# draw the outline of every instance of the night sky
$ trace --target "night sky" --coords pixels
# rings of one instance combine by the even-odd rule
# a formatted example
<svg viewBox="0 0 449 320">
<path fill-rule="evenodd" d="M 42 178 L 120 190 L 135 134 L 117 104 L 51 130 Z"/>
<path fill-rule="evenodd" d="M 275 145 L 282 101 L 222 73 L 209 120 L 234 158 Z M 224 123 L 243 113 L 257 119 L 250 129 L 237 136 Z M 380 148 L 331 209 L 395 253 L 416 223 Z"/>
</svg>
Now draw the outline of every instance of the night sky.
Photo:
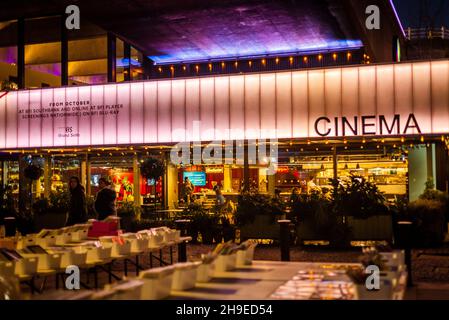
<svg viewBox="0 0 449 320">
<path fill-rule="evenodd" d="M 424 27 L 428 26 L 439 27 L 444 26 L 449 27 L 449 0 L 393 0 L 404 28 L 411 27 Z"/>
</svg>

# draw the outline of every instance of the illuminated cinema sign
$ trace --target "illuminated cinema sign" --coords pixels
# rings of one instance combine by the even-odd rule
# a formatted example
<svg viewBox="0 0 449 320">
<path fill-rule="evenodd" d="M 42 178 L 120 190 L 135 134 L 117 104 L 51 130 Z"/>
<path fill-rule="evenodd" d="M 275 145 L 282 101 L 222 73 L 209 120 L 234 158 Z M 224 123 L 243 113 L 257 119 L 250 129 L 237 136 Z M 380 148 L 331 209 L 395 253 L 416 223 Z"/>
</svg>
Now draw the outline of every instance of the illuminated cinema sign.
<svg viewBox="0 0 449 320">
<path fill-rule="evenodd" d="M 362 117 L 355 116 L 351 119 L 344 117 L 339 118 L 335 117 L 332 121 L 327 117 L 321 117 L 316 120 L 314 126 L 317 134 L 324 137 L 329 135 L 338 136 L 346 136 L 349 132 L 356 136 L 359 135 L 396 135 L 414 133 L 412 129 L 416 129 L 417 133 L 421 134 L 420 128 L 414 114 L 409 114 L 406 120 L 401 122 L 401 114 L 395 114 L 389 124 L 384 115 L 379 115 L 378 118 L 374 115 L 366 116 L 360 116 Z M 319 129 L 320 121 L 331 125 L 324 131 L 320 131 Z"/>
<path fill-rule="evenodd" d="M 116 83 L 87 86 L 77 86 L 11 91 L 0 98 L 0 150 L 44 147 L 89 146 L 176 143 L 194 141 L 240 140 L 247 139 L 279 139 L 336 137 L 340 136 L 442 134 L 449 134 L 449 59 L 436 61 L 336 67 L 330 68 L 215 76 Z"/>
</svg>

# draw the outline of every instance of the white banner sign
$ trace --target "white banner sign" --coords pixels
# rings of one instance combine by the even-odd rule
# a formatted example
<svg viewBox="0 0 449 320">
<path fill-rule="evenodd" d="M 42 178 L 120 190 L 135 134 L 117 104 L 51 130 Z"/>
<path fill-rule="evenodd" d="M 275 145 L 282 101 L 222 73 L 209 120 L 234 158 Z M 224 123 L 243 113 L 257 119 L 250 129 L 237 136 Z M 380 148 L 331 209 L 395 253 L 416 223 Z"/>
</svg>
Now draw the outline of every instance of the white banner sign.
<svg viewBox="0 0 449 320">
<path fill-rule="evenodd" d="M 295 138 L 350 136 L 375 136 L 422 134 L 449 134 L 449 61 L 441 61 L 360 66 L 311 70 L 151 81 L 59 88 L 13 91 L 0 98 L 0 149 L 100 145 L 119 145 L 239 139 Z"/>
</svg>

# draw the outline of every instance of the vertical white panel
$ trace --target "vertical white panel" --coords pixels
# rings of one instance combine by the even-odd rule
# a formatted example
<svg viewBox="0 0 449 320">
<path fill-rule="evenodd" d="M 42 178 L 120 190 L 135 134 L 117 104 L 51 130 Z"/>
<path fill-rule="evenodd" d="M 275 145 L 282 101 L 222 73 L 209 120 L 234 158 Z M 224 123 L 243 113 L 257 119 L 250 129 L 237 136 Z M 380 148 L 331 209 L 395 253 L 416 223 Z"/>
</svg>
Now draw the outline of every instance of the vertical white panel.
<svg viewBox="0 0 449 320">
<path fill-rule="evenodd" d="M 117 85 L 117 95 L 118 113 L 116 116 L 117 120 L 117 144 L 127 144 L 131 142 L 130 138 L 131 134 L 131 119 L 130 115 L 131 107 L 131 97 L 130 95 L 131 83 L 124 84 Z"/>
<path fill-rule="evenodd" d="M 54 118 L 57 112 L 52 111 L 57 107 L 52 107 L 53 99 L 54 89 L 42 89 L 41 92 L 42 107 L 49 109 L 49 117 L 42 118 L 41 141 L 41 145 L 44 146 L 49 147 L 54 145 L 54 128 L 53 124 Z"/>
<path fill-rule="evenodd" d="M 410 113 L 412 113 L 413 102 L 412 93 L 412 71 L 411 64 L 399 64 L 394 66 L 395 86 L 395 113 L 400 115 L 401 122 L 401 126 L 405 123 Z"/>
<path fill-rule="evenodd" d="M 144 120 L 144 142 L 149 143 L 153 143 L 157 142 L 157 126 L 158 128 L 157 119 L 157 81 L 152 81 L 150 82 L 145 82 L 144 85 Z"/>
<path fill-rule="evenodd" d="M 131 143 L 144 143 L 144 134 L 143 130 L 144 126 L 144 110 L 143 112 L 144 104 L 144 85 L 143 81 L 138 83 L 131 83 L 131 104 L 130 108 L 131 138 L 130 137 Z"/>
<path fill-rule="evenodd" d="M 24 91 L 18 91 L 18 109 L 24 112 L 19 116 L 18 123 L 18 134 L 17 147 L 29 147 L 29 118 L 30 114 L 29 101 L 29 91 L 28 90 Z"/>
<path fill-rule="evenodd" d="M 359 89 L 358 68 L 343 68 L 341 76 L 342 81 L 341 86 L 341 99 L 335 97 L 341 101 L 341 116 L 346 116 L 351 123 L 353 123 L 354 116 L 358 116 L 357 129 L 358 135 L 363 135 L 362 120 L 360 116 L 365 114 L 363 110 L 359 110 L 363 107 L 361 105 L 359 109 Z M 337 112 L 334 117 L 340 116 L 340 114 Z M 349 131 L 349 135 L 353 135 L 351 131 Z M 328 81 L 326 79 L 326 86 L 328 85 Z M 373 133 L 375 129 L 373 125 Z M 367 115 L 373 115 L 368 113 Z"/>
<path fill-rule="evenodd" d="M 325 86 L 325 98 L 326 116 L 332 120 L 334 117 L 345 116 L 350 118 L 357 114 L 357 110 L 352 110 L 346 106 L 342 112 L 342 92 L 341 69 L 331 69 L 325 71 L 325 78 L 324 82 Z M 334 129 L 331 127 L 332 131 L 331 131 L 330 135 L 335 135 Z"/>
<path fill-rule="evenodd" d="M 172 83 L 172 141 L 180 142 L 185 140 L 185 125 L 186 121 L 185 114 L 185 105 L 186 101 L 185 99 L 186 89 L 186 85 L 185 80 L 174 80 Z"/>
<path fill-rule="evenodd" d="M 432 132 L 431 120 L 432 116 L 432 112 L 431 108 L 432 104 L 431 99 L 431 91 L 430 84 L 431 86 L 430 75 L 430 62 L 425 62 L 421 63 L 413 63 L 413 86 L 414 114 L 418 123 L 422 133 L 428 133 Z M 414 134 L 418 133 L 417 129 L 413 129 L 412 132 Z M 404 119 L 403 123 L 406 124 L 406 119 Z M 410 130 L 407 132 L 410 133 Z"/>
<path fill-rule="evenodd" d="M 389 128 L 393 128 L 392 134 L 397 134 L 397 126 L 393 127 L 394 123 L 395 107 L 394 92 L 394 88 L 393 65 L 382 65 L 376 67 L 376 73 L 377 77 L 376 81 L 377 85 L 377 115 L 381 115 L 385 116 L 386 121 Z M 380 130 L 383 125 L 383 135 L 388 134 L 387 128 L 379 120 L 379 124 L 377 130 L 380 135 Z"/>
<path fill-rule="evenodd" d="M 59 111 L 56 113 L 54 118 L 53 123 L 54 146 L 65 146 L 66 138 L 65 139 L 66 125 L 66 120 L 64 115 L 65 113 L 64 105 L 66 100 L 65 92 L 65 88 L 54 88 L 53 103 L 59 103 L 61 106 L 57 107 Z"/>
<path fill-rule="evenodd" d="M 258 139 L 260 136 L 260 75 L 245 75 L 245 123 L 246 135 L 245 133 L 247 139 Z"/>
<path fill-rule="evenodd" d="M 245 122 L 244 107 L 244 87 L 245 83 L 244 80 L 244 76 L 230 76 L 230 116 L 231 129 L 230 138 L 238 140 L 244 139 Z"/>
<path fill-rule="evenodd" d="M 66 87 L 66 111 L 69 115 L 66 118 L 66 126 L 68 130 L 66 138 L 66 145 L 70 146 L 74 146 L 78 145 L 78 137 L 79 129 L 78 122 L 79 118 L 78 113 L 81 113 L 80 109 L 82 106 L 76 105 L 76 102 L 79 101 L 78 94 L 78 87 Z"/>
<path fill-rule="evenodd" d="M 200 90 L 199 79 L 187 79 L 186 82 L 186 141 L 199 141 L 200 139 L 199 123 L 200 117 L 200 111 L 199 107 L 200 103 Z"/>
<path fill-rule="evenodd" d="M 201 122 L 200 126 L 201 130 L 201 140 L 206 141 L 214 140 L 215 136 L 214 131 L 215 122 L 214 105 L 214 78 L 200 78 L 200 114 Z"/>
<path fill-rule="evenodd" d="M 37 117 L 30 119 L 30 133 L 29 131 L 30 139 L 30 147 L 41 147 L 41 138 L 42 118 L 39 116 L 45 116 L 49 115 L 48 112 L 42 112 L 41 98 L 41 94 L 42 90 L 30 90 L 30 100 L 29 102 L 30 106 L 31 114 Z"/>
<path fill-rule="evenodd" d="M 18 117 L 21 115 L 18 115 L 18 107 L 17 102 L 18 96 L 18 92 L 10 92 L 3 98 L 6 98 L 6 108 L 7 112 L 6 117 L 6 148 L 17 148 L 17 135 Z"/>
<path fill-rule="evenodd" d="M 261 74 L 260 85 L 261 106 L 260 110 L 261 138 L 265 138 L 276 137 L 276 92 L 275 88 L 276 78 L 275 74 L 271 73 L 272 74 Z"/>
<path fill-rule="evenodd" d="M 5 148 L 6 146 L 6 96 L 0 97 L 0 147 L 1 148 Z M 3 94 L 5 93 L 0 93 L 0 96 Z"/>
<path fill-rule="evenodd" d="M 308 100 L 308 89 L 307 72 L 302 71 L 300 72 L 292 72 L 292 96 L 293 120 L 292 137 L 308 137 L 308 123 L 309 119 Z"/>
<path fill-rule="evenodd" d="M 291 72 L 283 72 L 277 74 L 276 79 L 276 111 L 277 113 L 276 120 L 277 138 L 287 138 L 291 137 L 292 133 L 292 98 L 291 85 L 292 81 L 291 76 Z"/>
<path fill-rule="evenodd" d="M 104 143 L 104 115 L 99 112 L 103 111 L 104 103 L 104 86 L 91 86 L 91 103 L 94 108 L 98 112 L 91 116 L 91 145 L 100 145 Z"/>
<path fill-rule="evenodd" d="M 366 115 L 373 115 L 377 114 L 376 99 L 376 70 L 374 66 L 368 66 L 364 67 L 358 67 L 359 79 L 358 83 L 359 85 L 359 93 L 360 113 Z M 371 123 L 376 123 L 375 121 Z"/>
<path fill-rule="evenodd" d="M 159 81 L 158 84 L 158 142 L 171 142 L 171 81 Z"/>
<path fill-rule="evenodd" d="M 93 103 L 91 99 L 90 92 L 90 86 L 79 86 L 78 91 L 79 101 L 87 101 L 91 102 L 87 106 L 87 110 L 83 111 L 78 123 L 79 133 L 78 141 L 79 145 L 90 145 L 91 137 L 90 133 L 91 131 L 91 118 L 90 114 L 92 107 Z"/>
<path fill-rule="evenodd" d="M 107 145 L 113 145 L 117 143 L 118 135 L 118 122 L 117 115 L 113 113 L 115 112 L 114 106 L 118 104 L 117 97 L 117 85 L 113 84 L 114 85 L 104 85 L 104 113 L 103 117 L 104 121 L 104 128 L 103 132 L 104 136 L 104 143 Z"/>
<path fill-rule="evenodd" d="M 216 138 L 218 140 L 224 140 L 229 139 L 229 105 L 230 101 L 229 92 L 229 79 L 228 75 L 223 77 L 217 77 L 215 80 L 215 116 Z"/>
<path fill-rule="evenodd" d="M 449 130 L 449 61 L 434 61 L 431 63 L 432 71 L 431 69 L 432 79 L 432 102 L 433 108 L 432 121 L 433 133 L 447 133 Z"/>
<path fill-rule="evenodd" d="M 309 129 L 308 127 L 310 137 L 314 137 L 319 136 L 315 131 L 315 121 L 320 117 L 326 116 L 325 115 L 324 84 L 324 70 L 313 70 L 309 72 L 309 87 Z M 317 127 L 320 132 L 324 133 L 328 130 L 329 126 L 325 122 L 321 121 Z"/>
</svg>

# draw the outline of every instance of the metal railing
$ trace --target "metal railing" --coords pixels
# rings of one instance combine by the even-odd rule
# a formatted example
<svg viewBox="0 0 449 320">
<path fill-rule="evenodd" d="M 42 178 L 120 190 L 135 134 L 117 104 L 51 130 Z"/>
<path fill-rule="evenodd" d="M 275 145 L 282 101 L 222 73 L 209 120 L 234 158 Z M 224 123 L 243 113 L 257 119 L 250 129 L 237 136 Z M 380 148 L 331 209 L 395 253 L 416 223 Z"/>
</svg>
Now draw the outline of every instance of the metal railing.
<svg viewBox="0 0 449 320">
<path fill-rule="evenodd" d="M 443 27 L 439 27 L 441 28 L 407 28 L 406 31 L 406 36 L 408 40 L 425 39 L 436 39 L 434 38 L 448 39 L 449 41 L 449 28 Z"/>
</svg>

